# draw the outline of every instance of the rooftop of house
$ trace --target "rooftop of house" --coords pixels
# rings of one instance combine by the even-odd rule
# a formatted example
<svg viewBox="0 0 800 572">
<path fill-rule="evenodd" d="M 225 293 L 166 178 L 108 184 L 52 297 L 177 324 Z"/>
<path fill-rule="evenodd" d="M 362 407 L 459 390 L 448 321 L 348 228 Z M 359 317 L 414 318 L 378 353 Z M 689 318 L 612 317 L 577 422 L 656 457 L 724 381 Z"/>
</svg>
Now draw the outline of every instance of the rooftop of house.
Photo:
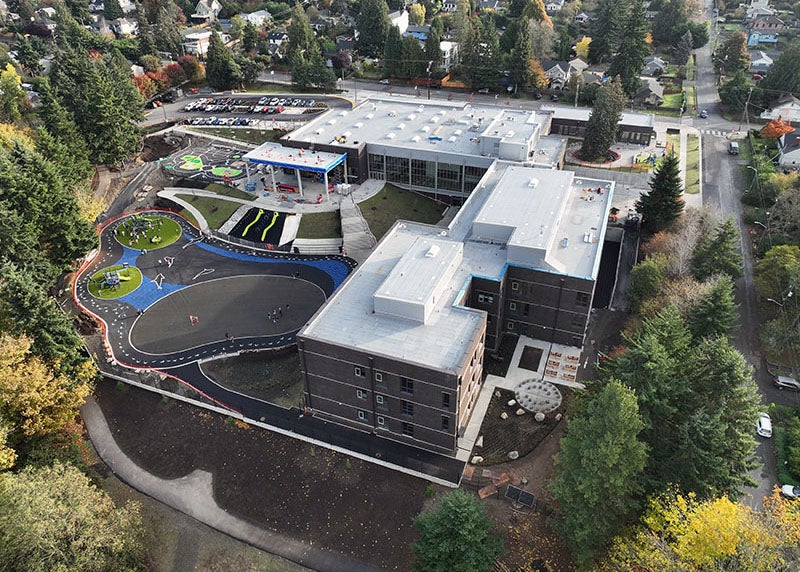
<svg viewBox="0 0 800 572">
<path fill-rule="evenodd" d="M 583 108 L 542 106 L 541 111 L 549 111 L 553 113 L 553 119 L 567 119 L 584 121 L 588 121 L 592 110 L 587 108 Z M 628 126 L 647 127 L 654 128 L 654 116 L 651 114 L 644 114 L 623 112 L 620 124 Z"/>
<path fill-rule="evenodd" d="M 466 289 L 472 276 L 500 278 L 508 264 L 596 279 L 614 183 L 576 177 L 573 172 L 523 167 L 498 161 L 487 173 L 447 228 L 443 227 L 398 221 L 380 242 L 369 257 L 304 327 L 299 336 L 358 349 L 376 355 L 413 362 L 432 369 L 455 373 L 466 358 L 470 343 L 483 326 L 484 313 L 464 306 Z"/>
</svg>

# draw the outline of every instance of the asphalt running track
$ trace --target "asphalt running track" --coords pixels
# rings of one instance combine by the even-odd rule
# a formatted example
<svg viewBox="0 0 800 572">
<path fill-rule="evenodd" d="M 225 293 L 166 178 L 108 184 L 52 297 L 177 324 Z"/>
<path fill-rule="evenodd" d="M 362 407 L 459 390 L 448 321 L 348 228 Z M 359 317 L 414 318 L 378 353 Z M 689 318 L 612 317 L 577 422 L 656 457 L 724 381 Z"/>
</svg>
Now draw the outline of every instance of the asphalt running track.
<svg viewBox="0 0 800 572">
<path fill-rule="evenodd" d="M 107 341 L 116 361 L 128 367 L 159 370 L 179 379 L 220 404 L 247 417 L 293 433 L 455 483 L 459 482 L 465 464 L 453 458 L 413 447 L 368 433 L 324 421 L 295 408 L 288 409 L 218 386 L 202 372 L 200 361 L 237 352 L 279 348 L 293 344 L 298 330 L 354 269 L 356 261 L 340 256 L 303 256 L 256 251 L 210 238 L 198 243 L 199 232 L 180 216 L 158 211 L 151 211 L 178 221 L 184 234 L 176 243 L 145 254 L 122 245 L 114 237 L 114 230 L 126 217 L 111 220 L 102 227 L 100 237 L 101 251 L 78 273 L 72 294 L 82 308 L 105 322 Z M 143 284 L 128 295 L 112 300 L 95 299 L 88 291 L 88 280 L 98 269 L 125 262 L 134 265 L 143 272 Z M 274 324 L 268 315 L 280 305 L 284 313 Z M 184 312 L 191 310 L 198 319 L 193 327 Z M 176 258 L 171 268 L 165 263 L 165 257 Z"/>
</svg>

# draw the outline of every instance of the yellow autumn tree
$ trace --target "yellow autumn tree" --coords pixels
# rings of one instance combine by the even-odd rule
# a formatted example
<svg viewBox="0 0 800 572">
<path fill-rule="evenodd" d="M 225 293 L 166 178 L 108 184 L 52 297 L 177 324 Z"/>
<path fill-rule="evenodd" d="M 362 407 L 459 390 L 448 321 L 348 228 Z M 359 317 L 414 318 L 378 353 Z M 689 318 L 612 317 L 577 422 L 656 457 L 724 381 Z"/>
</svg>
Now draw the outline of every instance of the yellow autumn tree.
<svg viewBox="0 0 800 572">
<path fill-rule="evenodd" d="M 43 361 L 31 353 L 32 340 L 26 336 L 16 337 L 5 333 L 0 338 L 0 416 L 12 425 L 14 433 L 27 437 L 47 434 L 57 430 L 76 416 L 79 407 L 90 393 L 89 377 L 81 375 L 77 381 L 53 373 Z"/>
<path fill-rule="evenodd" d="M 588 60 L 589 51 L 589 47 L 591 43 L 591 38 L 587 36 L 583 36 L 576 44 L 575 49 L 578 56 L 585 60 Z"/>
<path fill-rule="evenodd" d="M 788 558 L 789 551 L 797 549 L 800 531 L 800 510 L 794 510 L 777 492 L 765 502 L 765 513 L 758 512 L 741 503 L 735 503 L 725 496 L 700 502 L 693 494 L 683 495 L 674 490 L 651 500 L 642 522 L 614 540 L 606 560 L 598 568 L 605 572 L 626 572 L 635 568 L 668 572 L 703 572 L 708 570 L 738 572 L 790 571 L 792 558 Z"/>
</svg>

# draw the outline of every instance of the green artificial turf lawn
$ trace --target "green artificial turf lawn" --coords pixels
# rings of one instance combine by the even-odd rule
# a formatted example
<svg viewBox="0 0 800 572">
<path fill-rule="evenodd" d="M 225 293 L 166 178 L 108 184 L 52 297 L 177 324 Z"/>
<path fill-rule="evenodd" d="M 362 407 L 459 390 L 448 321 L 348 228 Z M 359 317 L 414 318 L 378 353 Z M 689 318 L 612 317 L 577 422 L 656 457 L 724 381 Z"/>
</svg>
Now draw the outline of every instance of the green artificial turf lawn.
<svg viewBox="0 0 800 572">
<path fill-rule="evenodd" d="M 137 267 L 131 267 L 125 268 L 121 265 L 115 265 L 98 270 L 90 279 L 89 284 L 89 290 L 92 295 L 98 298 L 105 299 L 111 299 L 123 297 L 137 289 L 142 284 L 142 273 Z M 119 288 L 113 289 L 104 285 L 104 273 L 108 271 L 114 271 L 118 272 L 120 279 Z"/>
<path fill-rule="evenodd" d="M 173 220 L 164 216 L 154 215 L 149 215 L 141 217 L 153 224 L 151 227 L 140 232 L 137 238 L 132 237 L 130 233 L 134 223 L 134 217 L 130 217 L 121 223 L 117 228 L 115 232 L 116 239 L 123 245 L 139 250 L 143 249 L 152 250 L 164 247 L 175 242 L 181 235 L 181 228 L 179 224 Z"/>
</svg>

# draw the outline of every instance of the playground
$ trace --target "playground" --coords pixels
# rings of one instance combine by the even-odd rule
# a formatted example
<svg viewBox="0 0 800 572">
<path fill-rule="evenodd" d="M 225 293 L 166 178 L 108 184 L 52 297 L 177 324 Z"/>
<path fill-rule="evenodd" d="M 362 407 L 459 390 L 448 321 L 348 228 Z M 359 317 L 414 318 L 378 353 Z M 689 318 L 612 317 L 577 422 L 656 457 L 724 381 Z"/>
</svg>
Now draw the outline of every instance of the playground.
<svg viewBox="0 0 800 572">
<path fill-rule="evenodd" d="M 115 238 L 123 245 L 132 248 L 142 250 L 151 250 L 165 247 L 175 242 L 181 235 L 180 225 L 168 217 L 162 216 L 153 216 L 133 215 L 117 226 L 115 232 Z"/>
<path fill-rule="evenodd" d="M 240 179 L 246 176 L 245 162 L 242 158 L 243 152 L 239 150 L 215 145 L 192 147 L 191 152 L 184 149 L 160 161 L 163 169 L 168 173 L 179 177 L 191 179 L 197 178 L 213 182 L 228 181 Z"/>
<path fill-rule="evenodd" d="M 285 213 L 257 208 L 251 208 L 237 223 L 229 233 L 230 235 L 256 242 L 275 244 L 280 244 L 286 217 Z"/>
<path fill-rule="evenodd" d="M 100 229 L 101 249 L 77 274 L 73 294 L 79 305 L 104 323 L 106 338 L 114 359 L 123 366 L 167 369 L 240 352 L 284 348 L 294 344 L 297 332 L 352 271 L 356 263 L 345 257 L 333 255 L 298 255 L 246 248 L 201 235 L 182 218 L 172 213 L 150 211 L 113 220 Z M 180 231 L 171 243 L 154 250 L 132 248 L 117 239 L 121 228 L 128 232 L 132 222 L 160 220 L 162 229 L 174 224 Z"/>
</svg>

